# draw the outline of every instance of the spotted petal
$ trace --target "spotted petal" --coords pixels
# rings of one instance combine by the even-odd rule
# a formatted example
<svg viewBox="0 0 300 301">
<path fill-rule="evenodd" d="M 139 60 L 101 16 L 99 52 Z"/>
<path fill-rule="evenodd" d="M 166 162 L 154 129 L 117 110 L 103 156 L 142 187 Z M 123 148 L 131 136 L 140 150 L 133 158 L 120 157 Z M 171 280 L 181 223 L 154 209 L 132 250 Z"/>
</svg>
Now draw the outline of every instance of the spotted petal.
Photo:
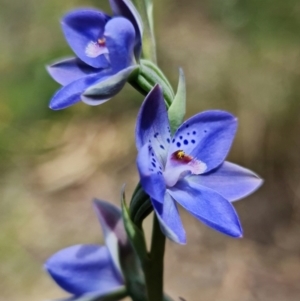
<svg viewBox="0 0 300 301">
<path fill-rule="evenodd" d="M 88 293 L 96 292 L 104 294 L 118 289 L 123 284 L 115 270 L 109 254 L 108 250 L 105 246 L 85 245 L 77 245 L 62 250 L 53 255 L 45 264 L 46 269 L 59 286 L 68 292 L 75 295 L 80 295 Z"/>
<path fill-rule="evenodd" d="M 216 230 L 233 237 L 242 237 L 242 229 L 238 217 L 234 208 L 231 203 L 222 196 L 213 190 L 201 185 L 195 183 L 191 181 L 182 180 L 169 190 L 170 195 L 182 206 L 189 212 L 198 219 L 208 226 Z"/>
<path fill-rule="evenodd" d="M 188 155 L 206 164 L 206 168 L 205 173 L 220 165 L 225 159 L 231 147 L 237 128 L 237 119 L 232 115 L 223 111 L 212 110 L 203 112 L 196 115 L 184 122 L 175 133 L 168 155 L 168 162 L 174 152 L 178 150 L 183 150 Z"/>
<path fill-rule="evenodd" d="M 162 172 L 162 166 L 149 144 L 145 144 L 138 152 L 137 161 L 137 166 L 140 176 L 141 183 L 143 188 L 148 195 L 152 198 L 159 202 L 163 202 L 166 189 L 165 181 Z"/>
<path fill-rule="evenodd" d="M 136 145 L 139 150 L 145 143 L 149 143 L 153 149 L 154 152 L 162 164 L 164 164 L 166 159 L 167 153 L 167 149 L 169 145 L 171 137 L 170 136 L 170 127 L 168 118 L 167 111 L 164 101 L 161 88 L 157 84 L 149 93 L 145 99 L 142 105 L 137 118 L 136 131 Z"/>
<path fill-rule="evenodd" d="M 253 192 L 260 187 L 263 181 L 259 176 L 248 169 L 242 167 L 232 163 L 228 162 L 224 162 L 220 167 L 206 174 L 198 176 L 190 176 L 189 180 L 211 189 L 215 191 L 221 195 L 226 199 L 230 201 L 234 201 L 238 200 L 247 196 Z"/>
<path fill-rule="evenodd" d="M 47 66 L 47 70 L 54 80 L 58 82 L 60 84 L 64 86 L 68 85 L 70 83 L 88 75 L 98 73 L 102 70 L 101 69 L 97 69 L 89 66 L 79 59 L 77 58 L 69 58 L 61 60 L 60 60 L 53 63 L 51 65 Z"/>
<path fill-rule="evenodd" d="M 91 9 L 79 9 L 70 12 L 63 17 L 62 24 L 62 28 L 66 39 L 70 46 L 74 52 L 82 61 L 91 66 L 95 68 L 105 68 L 109 67 L 109 63 L 103 54 L 96 57 L 92 57 L 87 54 L 87 49 L 91 43 L 95 43 L 103 37 L 105 25 L 109 18 L 107 15 L 100 11 L 95 10 Z"/>
<path fill-rule="evenodd" d="M 162 232 L 171 240 L 177 243 L 184 244 L 186 243 L 186 235 L 179 214 L 176 204 L 170 194 L 166 191 L 163 204 L 152 199 L 152 203 L 156 214 L 158 218 Z"/>
<path fill-rule="evenodd" d="M 110 0 L 110 4 L 112 9 L 115 16 L 122 16 L 128 19 L 133 25 L 136 33 L 134 50 L 137 61 L 140 58 L 142 38 L 143 28 L 141 17 L 135 7 L 130 0 Z"/>
</svg>

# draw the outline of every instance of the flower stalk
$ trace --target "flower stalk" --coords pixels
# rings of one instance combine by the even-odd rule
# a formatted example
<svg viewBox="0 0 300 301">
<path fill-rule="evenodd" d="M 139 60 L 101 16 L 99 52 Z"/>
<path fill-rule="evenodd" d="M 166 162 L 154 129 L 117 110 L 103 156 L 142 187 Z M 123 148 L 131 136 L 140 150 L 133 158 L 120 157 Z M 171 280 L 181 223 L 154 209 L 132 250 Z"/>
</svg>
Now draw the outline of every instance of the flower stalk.
<svg viewBox="0 0 300 301">
<path fill-rule="evenodd" d="M 165 237 L 161 231 L 158 219 L 156 215 L 154 215 L 153 220 L 152 240 L 151 245 L 150 256 L 150 260 L 144 268 L 145 272 L 146 284 L 149 301 L 163 301 L 163 267 L 164 263 L 165 241 Z"/>
<path fill-rule="evenodd" d="M 140 14 L 143 21 L 144 29 L 143 37 L 142 41 L 143 45 L 143 57 L 150 60 L 154 63 L 156 63 L 157 59 L 156 52 L 156 43 L 154 34 L 153 17 L 153 13 L 152 15 L 153 9 L 152 0 L 133 0 L 132 2 L 134 3 L 136 7 Z"/>
</svg>

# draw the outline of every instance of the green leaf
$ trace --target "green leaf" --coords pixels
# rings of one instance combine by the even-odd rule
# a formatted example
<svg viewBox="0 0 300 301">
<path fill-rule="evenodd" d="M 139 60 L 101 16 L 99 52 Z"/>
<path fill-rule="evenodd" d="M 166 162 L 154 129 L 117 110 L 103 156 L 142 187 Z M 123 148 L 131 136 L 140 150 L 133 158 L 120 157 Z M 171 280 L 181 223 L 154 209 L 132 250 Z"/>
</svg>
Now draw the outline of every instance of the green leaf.
<svg viewBox="0 0 300 301">
<path fill-rule="evenodd" d="M 165 76 L 162 72 L 156 65 L 151 62 L 147 60 L 141 60 L 140 65 L 139 74 L 135 73 L 134 76 L 130 76 L 129 82 L 133 87 L 142 93 L 147 95 L 157 83 L 162 87 L 163 95 L 168 108 L 172 102 L 174 97 L 174 93 L 172 88 L 170 84 Z"/>
<path fill-rule="evenodd" d="M 132 196 L 129 209 L 131 220 L 139 227 L 141 227 L 143 221 L 153 210 L 153 208 L 149 197 L 144 191 L 140 183 L 139 183 L 136 188 Z"/>
<path fill-rule="evenodd" d="M 179 80 L 177 92 L 173 101 L 168 111 L 168 115 L 170 122 L 171 130 L 172 134 L 174 133 L 181 124 L 183 122 L 186 111 L 186 86 L 184 73 L 182 69 L 180 67 L 179 72 Z"/>
<path fill-rule="evenodd" d="M 144 235 L 141 229 L 136 226 L 133 222 L 130 217 L 129 211 L 125 201 L 125 197 L 124 190 L 122 194 L 122 199 L 121 203 L 123 220 L 125 229 L 127 233 L 130 242 L 131 242 L 132 246 L 142 263 L 148 260 L 148 256 L 146 244 Z"/>
<path fill-rule="evenodd" d="M 143 273 L 142 266 L 144 263 L 149 261 L 148 256 L 145 239 L 142 230 L 133 223 L 130 218 L 129 211 L 126 204 L 124 189 L 122 195 L 122 213 L 124 225 L 131 245 L 130 246 L 132 249 L 127 251 L 124 249 L 120 249 L 120 258 L 122 270 L 128 292 L 133 301 L 147 301 L 147 295 L 145 281 L 145 277 Z"/>
<path fill-rule="evenodd" d="M 128 252 L 123 248 L 120 252 L 120 256 L 121 266 L 126 286 L 129 295 L 133 301 L 147 301 L 147 296 L 146 292 L 145 279 L 140 262 L 136 255 L 132 250 Z"/>
<path fill-rule="evenodd" d="M 157 74 L 157 75 L 166 86 L 166 88 L 167 86 L 169 91 L 172 96 L 172 100 L 174 97 L 174 92 L 172 87 L 167 78 L 158 66 L 152 62 L 148 60 L 142 59 L 141 61 L 141 65 L 149 68 Z"/>
</svg>

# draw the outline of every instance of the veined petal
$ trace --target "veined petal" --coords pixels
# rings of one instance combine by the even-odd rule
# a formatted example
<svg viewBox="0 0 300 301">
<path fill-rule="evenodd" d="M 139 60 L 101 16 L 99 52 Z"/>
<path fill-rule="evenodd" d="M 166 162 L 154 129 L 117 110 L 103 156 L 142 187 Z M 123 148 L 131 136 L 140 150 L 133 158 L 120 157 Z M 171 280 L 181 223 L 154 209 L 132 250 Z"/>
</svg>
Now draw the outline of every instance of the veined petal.
<svg viewBox="0 0 300 301">
<path fill-rule="evenodd" d="M 107 293 L 120 287 L 122 283 L 116 273 L 109 254 L 108 250 L 105 246 L 87 245 L 77 245 L 61 250 L 48 259 L 48 261 L 44 264 L 46 269 L 59 286 L 70 293 L 76 295 L 80 295 L 94 292 Z"/>
<path fill-rule="evenodd" d="M 161 164 L 165 164 L 167 153 L 171 139 L 170 132 L 170 127 L 166 107 L 162 93 L 162 89 L 157 84 L 149 93 L 145 99 L 141 107 L 137 118 L 136 131 L 136 145 L 138 149 L 149 143 L 152 147 Z"/>
<path fill-rule="evenodd" d="M 194 216 L 208 226 L 216 230 L 233 237 L 242 237 L 242 229 L 236 212 L 231 203 L 222 196 L 213 190 L 201 185 L 195 183 L 191 181 L 182 180 L 169 190 L 170 195 L 183 207 Z"/>
<path fill-rule="evenodd" d="M 171 240 L 177 243 L 182 244 L 186 244 L 186 235 L 179 214 L 178 209 L 175 202 L 169 193 L 166 191 L 163 204 L 152 199 L 152 203 L 156 214 L 160 223 L 161 229 L 164 234 Z"/>
<path fill-rule="evenodd" d="M 168 160 L 171 158 L 172 154 L 178 150 L 183 150 L 187 156 L 188 155 L 206 164 L 207 167 L 205 173 L 219 166 L 225 159 L 231 147 L 237 128 L 237 119 L 232 115 L 223 111 L 212 110 L 203 112 L 196 115 L 184 122 L 175 133 L 172 143 L 169 149 Z"/>
<path fill-rule="evenodd" d="M 189 176 L 189 180 L 211 189 L 215 191 L 221 195 L 226 199 L 232 202 L 238 200 L 247 196 L 252 193 L 262 185 L 263 181 L 259 176 L 250 170 L 229 162 L 224 162 L 221 166 L 214 170 L 206 174 L 201 175 L 197 176 Z"/>
<path fill-rule="evenodd" d="M 112 74 L 108 76 L 104 77 L 95 84 L 90 86 L 84 91 L 82 97 L 81 95 L 81 100 L 85 103 L 89 105 L 98 105 L 104 103 L 115 95 L 123 88 L 132 72 L 139 68 L 136 64 L 135 66 L 131 66 L 124 69 L 115 74 Z"/>
<path fill-rule="evenodd" d="M 91 74 L 99 73 L 102 69 L 97 69 L 89 66 L 79 59 L 74 57 L 73 58 L 69 58 L 57 61 L 47 67 L 47 70 L 54 80 L 58 82 L 60 84 L 64 86 L 67 85 L 76 80 Z"/>
<path fill-rule="evenodd" d="M 109 52 L 108 55 L 112 70 L 113 73 L 117 72 L 133 64 L 133 52 L 135 37 L 135 31 L 132 23 L 125 18 L 121 17 L 115 17 L 108 21 L 105 27 L 104 37 L 106 41 L 106 45 Z"/>
<path fill-rule="evenodd" d="M 148 195 L 152 198 L 159 202 L 163 202 L 166 189 L 165 181 L 162 172 L 162 168 L 161 164 L 157 158 L 151 147 L 147 143 L 138 151 L 137 162 L 137 166 L 140 176 L 140 180 L 143 188 Z"/>
<path fill-rule="evenodd" d="M 93 74 L 81 78 L 73 82 L 68 85 L 63 87 L 59 90 L 56 93 L 53 97 L 50 102 L 50 108 L 54 110 L 58 110 L 66 108 L 80 101 L 81 99 L 81 94 L 90 86 L 105 78 L 100 74 Z"/>
<path fill-rule="evenodd" d="M 143 26 L 141 18 L 138 12 L 135 7 L 130 0 L 110 0 L 110 4 L 113 12 L 115 16 L 122 16 L 128 19 L 133 25 L 136 33 L 134 50 L 137 61 L 138 60 L 140 56 L 141 50 L 142 38 L 143 30 Z"/>
<path fill-rule="evenodd" d="M 122 274 L 120 265 L 119 256 L 119 247 L 125 246 L 128 242 L 126 232 L 124 228 L 121 212 L 121 210 L 116 206 L 107 202 L 99 200 L 94 200 L 94 208 L 103 231 L 105 240 L 105 244 L 107 247 L 112 259 L 115 266 L 121 275 Z"/>
<path fill-rule="evenodd" d="M 88 49 L 91 45 L 91 43 L 97 43 L 99 39 L 103 38 L 105 23 L 111 18 L 102 12 L 92 9 L 79 9 L 70 12 L 63 17 L 62 23 L 62 28 L 66 39 L 70 46 L 74 52 L 82 61 L 91 66 L 95 68 L 105 68 L 109 67 L 109 63 L 103 54 L 101 56 L 99 51 L 99 56 L 93 57 L 86 51 L 90 49 Z"/>
</svg>

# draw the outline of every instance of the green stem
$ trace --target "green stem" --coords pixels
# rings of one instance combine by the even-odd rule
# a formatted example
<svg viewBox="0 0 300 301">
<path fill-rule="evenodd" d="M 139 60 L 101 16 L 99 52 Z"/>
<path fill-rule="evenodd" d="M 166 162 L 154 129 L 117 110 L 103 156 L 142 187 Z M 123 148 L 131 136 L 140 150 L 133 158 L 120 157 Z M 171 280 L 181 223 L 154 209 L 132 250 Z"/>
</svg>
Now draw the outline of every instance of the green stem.
<svg viewBox="0 0 300 301">
<path fill-rule="evenodd" d="M 165 246 L 165 237 L 161 231 L 158 219 L 154 214 L 153 227 L 152 238 L 150 254 L 150 260 L 145 263 L 144 266 L 145 275 L 147 292 L 148 296 L 148 301 L 163 301 L 163 265 Z"/>
<path fill-rule="evenodd" d="M 149 2 L 151 1 L 139 0 L 133 0 L 132 2 L 134 3 L 142 18 L 144 26 L 143 41 L 142 40 L 143 46 L 143 57 L 152 61 L 156 64 L 156 41 L 155 41 L 153 24 L 152 15 L 152 3 Z"/>
</svg>

